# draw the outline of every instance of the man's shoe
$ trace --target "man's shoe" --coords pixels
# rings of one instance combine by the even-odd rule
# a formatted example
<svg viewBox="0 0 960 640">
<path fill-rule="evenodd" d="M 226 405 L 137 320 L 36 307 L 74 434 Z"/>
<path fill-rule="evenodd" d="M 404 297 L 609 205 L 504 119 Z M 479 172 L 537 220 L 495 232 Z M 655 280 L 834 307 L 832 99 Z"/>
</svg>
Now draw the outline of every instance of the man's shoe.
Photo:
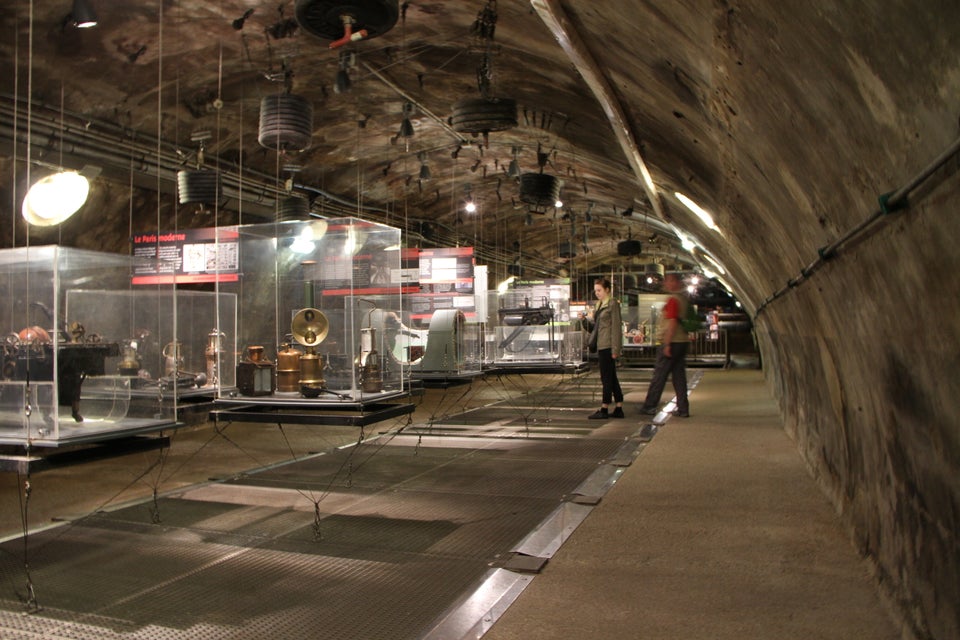
<svg viewBox="0 0 960 640">
<path fill-rule="evenodd" d="M 655 408 L 651 408 L 643 407 L 640 409 L 640 413 L 644 415 L 656 415 L 660 412 Z"/>
<path fill-rule="evenodd" d="M 689 412 L 674 411 L 672 415 L 683 418 L 689 418 L 690 416 Z"/>
<path fill-rule="evenodd" d="M 588 419 L 595 420 L 605 420 L 609 418 L 608 411 L 605 409 L 601 409 L 588 416 Z"/>
<path fill-rule="evenodd" d="M 616 407 L 612 413 L 611 416 L 613 418 L 625 418 L 624 413 L 622 407 Z"/>
</svg>

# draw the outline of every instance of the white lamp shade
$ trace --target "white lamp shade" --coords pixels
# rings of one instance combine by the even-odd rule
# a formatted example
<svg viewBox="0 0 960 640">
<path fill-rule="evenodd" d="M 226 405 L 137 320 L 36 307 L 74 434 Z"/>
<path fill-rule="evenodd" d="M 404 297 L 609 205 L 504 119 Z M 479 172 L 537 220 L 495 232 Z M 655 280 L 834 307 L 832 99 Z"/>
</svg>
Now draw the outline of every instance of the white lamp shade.
<svg viewBox="0 0 960 640">
<path fill-rule="evenodd" d="M 89 193 L 89 182 L 85 177 L 74 171 L 65 171 L 42 178 L 31 187 L 22 203 L 22 215 L 27 222 L 36 226 L 54 226 L 66 220 L 78 210 L 85 203 Z"/>
</svg>

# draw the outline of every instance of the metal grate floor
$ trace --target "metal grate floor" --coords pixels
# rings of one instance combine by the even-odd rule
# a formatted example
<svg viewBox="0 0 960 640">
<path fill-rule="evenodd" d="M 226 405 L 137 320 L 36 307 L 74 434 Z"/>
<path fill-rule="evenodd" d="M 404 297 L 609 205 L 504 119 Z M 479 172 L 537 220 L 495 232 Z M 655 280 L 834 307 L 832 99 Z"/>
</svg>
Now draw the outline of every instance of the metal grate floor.
<svg viewBox="0 0 960 640">
<path fill-rule="evenodd" d="M 500 405 L 446 418 L 437 425 L 475 426 L 479 435 L 466 439 L 401 435 L 185 489 L 166 497 L 90 517 L 0 545 L 0 637 L 7 639 L 157 639 L 334 638 L 395 639 L 424 637 L 442 616 L 481 584 L 492 568 L 507 566 L 516 546 L 540 526 L 607 461 L 618 454 L 637 426 L 636 421 L 588 425 L 581 414 L 554 410 L 538 437 L 484 437 L 485 426 L 517 416 L 516 409 Z M 25 615 L 25 599 L 31 587 L 41 610 Z"/>
</svg>

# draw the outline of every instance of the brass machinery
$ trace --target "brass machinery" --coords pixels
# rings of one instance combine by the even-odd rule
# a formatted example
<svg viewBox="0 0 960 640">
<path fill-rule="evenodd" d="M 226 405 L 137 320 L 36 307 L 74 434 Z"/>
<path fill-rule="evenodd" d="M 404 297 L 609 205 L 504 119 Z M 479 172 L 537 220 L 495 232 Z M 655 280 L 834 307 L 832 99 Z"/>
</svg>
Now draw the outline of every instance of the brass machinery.
<svg viewBox="0 0 960 640">
<path fill-rule="evenodd" d="M 325 382 L 322 376 L 322 357 L 316 353 L 316 348 L 327 336 L 329 329 L 329 324 L 325 315 L 320 311 L 311 307 L 300 309 L 294 317 L 291 324 L 291 333 L 294 339 L 306 349 L 299 357 L 299 391 L 305 397 L 316 397 L 325 391 Z"/>
<path fill-rule="evenodd" d="M 277 354 L 277 393 L 298 393 L 307 398 L 315 398 L 324 392 L 330 392 L 325 386 L 325 381 L 322 376 L 323 359 L 316 351 L 317 346 L 327 337 L 329 330 L 329 322 L 324 313 L 314 307 L 314 280 L 304 280 L 304 307 L 295 314 L 291 322 L 291 334 L 294 340 L 304 347 L 304 353 L 285 343 Z M 306 268 L 314 266 L 315 261 L 305 261 L 302 265 Z"/>
</svg>

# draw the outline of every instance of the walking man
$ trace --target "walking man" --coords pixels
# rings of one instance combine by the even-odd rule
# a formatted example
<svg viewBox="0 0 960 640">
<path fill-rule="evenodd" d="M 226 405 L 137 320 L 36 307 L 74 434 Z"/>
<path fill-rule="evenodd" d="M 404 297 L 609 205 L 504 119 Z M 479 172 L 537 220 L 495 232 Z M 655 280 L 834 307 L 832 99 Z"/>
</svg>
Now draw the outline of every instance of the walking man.
<svg viewBox="0 0 960 640">
<path fill-rule="evenodd" d="M 676 395 L 676 415 L 680 417 L 689 417 L 685 361 L 689 346 L 689 335 L 682 325 L 680 320 L 685 316 L 690 302 L 683 289 L 683 283 L 678 273 L 667 273 L 664 279 L 664 287 L 671 295 L 663 309 L 660 330 L 660 344 L 653 374 L 644 403 L 639 412 L 648 415 L 655 415 L 669 374 L 671 378 Z"/>
</svg>

